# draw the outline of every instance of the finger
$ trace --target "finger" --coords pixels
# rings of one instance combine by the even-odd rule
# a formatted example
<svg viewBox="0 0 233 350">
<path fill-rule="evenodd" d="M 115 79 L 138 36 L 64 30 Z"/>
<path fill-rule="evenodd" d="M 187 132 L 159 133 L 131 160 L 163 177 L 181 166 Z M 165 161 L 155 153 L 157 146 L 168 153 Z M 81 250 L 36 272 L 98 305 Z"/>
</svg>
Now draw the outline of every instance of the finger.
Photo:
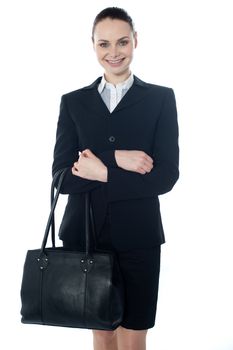
<svg viewBox="0 0 233 350">
<path fill-rule="evenodd" d="M 78 168 L 74 165 L 72 168 L 72 172 L 73 174 L 77 174 L 78 172 Z"/>
<path fill-rule="evenodd" d="M 153 167 L 152 164 L 147 162 L 146 164 L 146 162 L 141 166 L 143 167 L 141 167 L 144 171 L 149 172 L 151 171 Z"/>
<path fill-rule="evenodd" d="M 82 156 L 86 158 L 90 158 L 91 156 L 92 155 L 88 152 L 84 151 L 82 154 Z"/>
<path fill-rule="evenodd" d="M 146 160 L 146 162 L 145 160 L 142 166 L 145 170 L 150 171 L 153 167 L 153 163 L 150 161 Z"/>
<path fill-rule="evenodd" d="M 82 155 L 86 156 L 90 156 L 92 153 L 90 149 L 85 149 L 84 151 L 83 149 Z"/>
<path fill-rule="evenodd" d="M 150 156 L 144 155 L 140 160 L 141 165 L 147 164 L 145 165 L 151 166 L 153 164 L 153 160 Z"/>
<path fill-rule="evenodd" d="M 73 168 L 72 169 L 72 174 L 76 176 L 79 176 L 79 172 Z"/>
<path fill-rule="evenodd" d="M 141 166 L 138 170 L 139 173 L 142 174 L 146 174 L 146 170 L 142 167 Z"/>
<path fill-rule="evenodd" d="M 153 163 L 154 159 L 146 153 L 144 151 L 143 153 L 144 159 L 148 161 Z"/>
<path fill-rule="evenodd" d="M 82 152 L 85 157 L 93 158 L 93 159 L 97 156 L 89 149 L 87 149 Z"/>
<path fill-rule="evenodd" d="M 146 159 L 145 157 L 146 161 L 148 161 L 149 163 L 153 163 L 154 159 L 153 161 L 153 158 L 146 154 Z"/>
<path fill-rule="evenodd" d="M 146 169 L 145 165 L 141 164 L 143 165 L 139 165 L 134 171 L 135 171 L 141 174 L 145 174 L 146 173 Z"/>
</svg>

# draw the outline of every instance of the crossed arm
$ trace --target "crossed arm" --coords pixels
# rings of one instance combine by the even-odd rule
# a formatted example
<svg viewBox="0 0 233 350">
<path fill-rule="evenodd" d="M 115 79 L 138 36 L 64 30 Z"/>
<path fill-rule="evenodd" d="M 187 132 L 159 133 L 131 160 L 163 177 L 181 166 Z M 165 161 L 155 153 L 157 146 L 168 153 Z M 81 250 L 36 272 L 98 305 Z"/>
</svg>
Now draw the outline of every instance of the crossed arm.
<svg viewBox="0 0 233 350">
<path fill-rule="evenodd" d="M 149 197 L 165 193 L 171 190 L 180 175 L 178 169 L 179 161 L 178 130 L 176 106 L 174 93 L 172 89 L 168 89 L 159 118 L 154 138 L 153 157 L 140 150 L 111 150 L 96 154 L 87 149 L 82 152 L 77 159 L 77 148 L 78 150 L 77 137 L 73 122 L 68 112 L 66 104 L 65 96 L 62 97 L 60 108 L 60 112 L 57 129 L 56 142 L 54 150 L 54 160 L 52 170 L 53 176 L 58 169 L 70 166 L 70 172 L 68 172 L 62 186 L 61 193 L 79 193 L 91 190 L 100 186 L 106 186 L 107 197 L 108 201 L 126 200 L 131 198 L 135 198 Z"/>
<path fill-rule="evenodd" d="M 92 153 L 90 149 L 85 149 L 81 154 L 78 161 L 73 164 L 72 171 L 73 175 L 78 176 L 91 180 L 95 180 L 103 182 L 108 182 L 108 169 L 106 163 L 109 167 L 109 163 L 105 158 L 103 163 L 100 158 L 104 157 L 103 153 L 99 158 Z M 113 155 L 111 156 L 115 158 L 113 161 L 115 166 L 117 166 L 125 170 L 137 172 L 143 174 L 152 170 L 153 164 L 153 159 L 143 151 L 131 150 L 115 150 Z"/>
</svg>

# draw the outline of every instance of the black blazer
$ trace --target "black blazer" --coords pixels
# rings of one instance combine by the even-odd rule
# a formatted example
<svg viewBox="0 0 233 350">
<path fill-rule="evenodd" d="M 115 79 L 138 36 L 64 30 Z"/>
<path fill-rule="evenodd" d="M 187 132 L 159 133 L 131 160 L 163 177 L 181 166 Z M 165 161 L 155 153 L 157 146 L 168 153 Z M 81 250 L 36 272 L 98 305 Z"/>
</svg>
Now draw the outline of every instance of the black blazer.
<svg viewBox="0 0 233 350">
<path fill-rule="evenodd" d="M 84 193 L 90 190 L 97 235 L 103 226 L 107 211 L 109 213 L 111 222 L 111 234 L 113 245 L 119 250 L 147 248 L 166 242 L 161 219 L 158 195 L 164 194 L 172 189 L 179 176 L 179 154 L 177 113 L 174 93 L 171 88 L 150 84 L 142 81 L 134 75 L 134 83 L 111 114 L 108 110 L 97 89 L 101 76 L 89 86 L 65 94 L 61 97 L 60 114 L 58 119 L 52 171 L 53 177 L 56 171 L 65 167 L 70 167 L 70 171 L 66 176 L 61 190 L 62 194 L 69 194 L 67 203 L 59 231 L 60 239 L 77 243 L 84 248 Z M 90 149 L 95 155 L 101 159 L 108 168 L 108 182 L 94 181 L 78 177 L 72 174 L 71 169 L 74 163 L 79 157 L 78 151 L 83 151 L 86 147 Z M 118 167 L 115 159 L 114 150 L 140 150 L 144 151 L 154 159 L 154 167 L 149 173 L 141 174 Z"/>
</svg>

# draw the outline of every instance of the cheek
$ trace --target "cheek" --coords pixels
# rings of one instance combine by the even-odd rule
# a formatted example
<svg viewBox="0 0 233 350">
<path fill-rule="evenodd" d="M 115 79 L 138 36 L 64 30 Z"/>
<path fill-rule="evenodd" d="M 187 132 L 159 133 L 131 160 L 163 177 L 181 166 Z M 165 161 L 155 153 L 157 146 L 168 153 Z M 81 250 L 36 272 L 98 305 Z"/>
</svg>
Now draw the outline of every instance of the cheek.
<svg viewBox="0 0 233 350">
<path fill-rule="evenodd" d="M 134 46 L 130 45 L 126 47 L 125 46 L 124 51 L 125 55 L 130 57 L 131 56 L 133 55 L 133 47 Z"/>
<path fill-rule="evenodd" d="M 97 49 L 96 51 L 96 55 L 98 60 L 102 60 L 105 56 L 106 54 L 101 50 Z"/>
</svg>

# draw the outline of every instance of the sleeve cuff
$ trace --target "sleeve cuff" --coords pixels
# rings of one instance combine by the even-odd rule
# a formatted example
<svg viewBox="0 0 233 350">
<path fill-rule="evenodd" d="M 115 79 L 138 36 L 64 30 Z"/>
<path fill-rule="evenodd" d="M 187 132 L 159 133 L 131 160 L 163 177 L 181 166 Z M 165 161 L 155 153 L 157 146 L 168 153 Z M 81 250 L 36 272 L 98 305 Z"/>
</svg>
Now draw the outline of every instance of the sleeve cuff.
<svg viewBox="0 0 233 350">
<path fill-rule="evenodd" d="M 101 151 L 98 155 L 97 153 L 97 157 L 101 159 L 101 160 L 107 167 L 111 167 L 114 168 L 118 167 L 118 165 L 116 161 L 115 154 L 115 150 L 107 150 L 102 152 Z"/>
</svg>

